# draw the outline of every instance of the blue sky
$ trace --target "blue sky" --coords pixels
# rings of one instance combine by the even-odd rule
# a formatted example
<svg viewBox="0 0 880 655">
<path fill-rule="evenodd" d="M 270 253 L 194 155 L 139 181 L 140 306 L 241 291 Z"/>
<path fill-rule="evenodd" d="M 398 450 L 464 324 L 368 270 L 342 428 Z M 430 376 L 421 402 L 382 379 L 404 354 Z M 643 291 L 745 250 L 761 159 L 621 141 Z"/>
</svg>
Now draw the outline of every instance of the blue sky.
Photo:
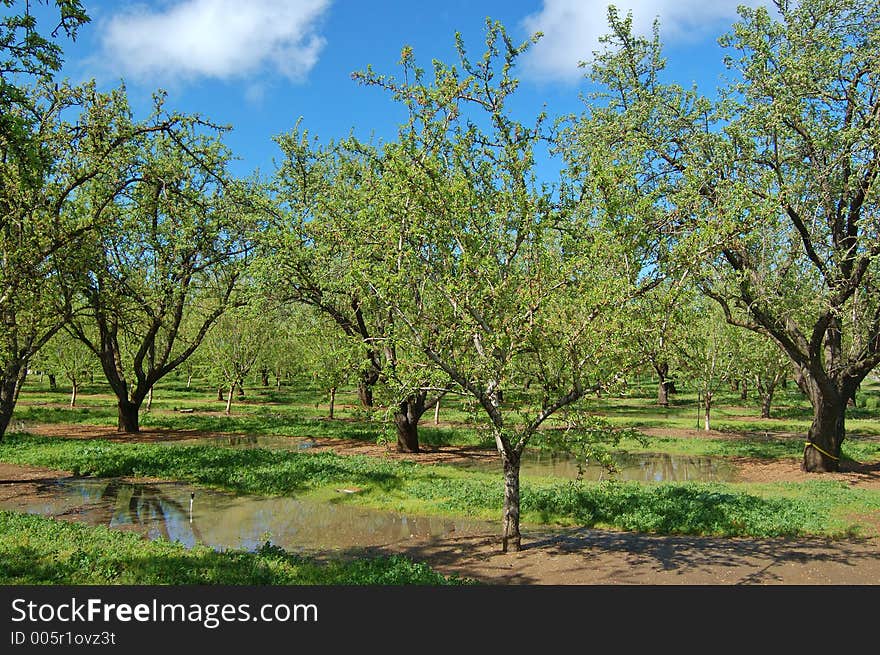
<svg viewBox="0 0 880 655">
<path fill-rule="evenodd" d="M 93 78 L 105 89 L 125 80 L 135 111 L 145 112 L 153 92 L 160 87 L 168 92 L 168 105 L 175 110 L 200 113 L 215 122 L 233 125 L 233 131 L 225 140 L 241 159 L 235 170 L 242 176 L 258 169 L 265 175 L 272 172 L 278 151 L 271 137 L 291 129 L 301 116 L 302 126 L 323 141 L 344 137 L 352 130 L 361 137 L 393 138 L 402 114 L 382 90 L 362 87 L 351 79 L 351 73 L 371 65 L 377 72 L 395 74 L 402 46 L 411 45 L 420 64 L 427 69 L 433 57 L 453 62 L 455 31 L 461 32 L 471 54 L 481 54 L 486 17 L 502 21 L 515 40 L 523 40 L 539 29 L 546 35 L 522 62 L 516 108 L 523 120 L 545 107 L 551 116 L 581 109 L 579 94 L 589 90 L 577 63 L 589 57 L 606 25 L 607 0 L 448 0 L 442 2 L 330 0 L 82 0 L 93 21 L 83 28 L 75 44 L 66 43 L 64 75 L 77 82 Z M 705 93 L 713 91 L 723 70 L 717 39 L 735 19 L 737 2 L 697 0 L 621 0 L 615 4 L 623 11 L 632 9 L 636 26 L 645 32 L 658 15 L 672 79 L 686 85 L 696 82 Z"/>
</svg>

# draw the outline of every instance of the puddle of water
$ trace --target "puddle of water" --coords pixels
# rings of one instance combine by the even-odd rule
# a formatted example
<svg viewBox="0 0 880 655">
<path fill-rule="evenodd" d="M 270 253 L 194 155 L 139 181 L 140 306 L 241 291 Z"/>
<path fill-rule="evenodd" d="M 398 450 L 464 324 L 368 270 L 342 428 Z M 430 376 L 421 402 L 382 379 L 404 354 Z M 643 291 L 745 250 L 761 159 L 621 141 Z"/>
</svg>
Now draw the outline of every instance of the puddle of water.
<svg viewBox="0 0 880 655">
<path fill-rule="evenodd" d="M 617 479 L 628 481 L 651 482 L 710 481 L 732 481 L 736 472 L 735 466 L 718 458 L 651 453 L 621 454 L 611 456 L 618 471 L 612 475 Z M 521 465 L 521 475 L 526 476 L 555 476 L 575 479 L 578 475 L 578 467 L 575 458 L 562 454 L 556 454 L 538 451 L 530 451 L 524 454 Z M 583 480 L 598 480 L 607 479 L 612 476 L 604 467 L 589 461 L 582 474 Z"/>
<path fill-rule="evenodd" d="M 649 453 L 634 454 L 617 454 L 612 457 L 618 470 L 614 477 L 621 480 L 647 482 L 678 481 L 732 481 L 735 475 L 735 467 L 720 458 Z M 316 442 L 308 437 L 294 437 L 253 435 L 249 436 L 201 437 L 160 443 L 184 445 L 214 445 L 227 447 L 262 448 L 277 450 L 305 450 L 314 446 Z M 525 477 L 553 476 L 574 479 L 578 476 L 577 462 L 573 457 L 563 454 L 528 449 L 522 457 L 521 474 Z M 603 466 L 589 462 L 582 475 L 583 480 L 602 480 L 611 477 Z M 488 471 L 501 470 L 501 464 L 499 460 L 490 462 L 478 461 L 450 465 L 481 469 Z"/>
<path fill-rule="evenodd" d="M 137 532 L 151 539 L 164 538 L 191 547 L 199 542 L 218 550 L 231 549 L 255 550 L 267 541 L 293 552 L 321 551 L 380 545 L 414 539 L 447 537 L 451 535 L 494 534 L 498 531 L 497 523 L 437 517 L 422 517 L 287 497 L 241 496 L 217 491 L 196 489 L 184 483 L 162 483 L 140 484 L 111 479 L 66 478 L 39 486 L 40 499 L 3 503 L 6 509 L 49 515 L 65 515 L 86 523 Z"/>
</svg>

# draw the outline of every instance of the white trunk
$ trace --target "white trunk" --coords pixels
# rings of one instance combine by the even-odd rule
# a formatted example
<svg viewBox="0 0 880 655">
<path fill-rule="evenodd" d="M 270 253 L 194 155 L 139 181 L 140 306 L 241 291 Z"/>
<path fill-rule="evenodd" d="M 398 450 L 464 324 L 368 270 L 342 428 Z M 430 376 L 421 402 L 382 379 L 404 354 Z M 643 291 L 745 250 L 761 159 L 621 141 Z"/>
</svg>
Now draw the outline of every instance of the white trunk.
<svg viewBox="0 0 880 655">
<path fill-rule="evenodd" d="M 232 400 L 235 389 L 235 383 L 232 383 L 229 390 L 226 401 L 225 414 L 228 416 L 231 412 L 231 408 Z"/>
</svg>

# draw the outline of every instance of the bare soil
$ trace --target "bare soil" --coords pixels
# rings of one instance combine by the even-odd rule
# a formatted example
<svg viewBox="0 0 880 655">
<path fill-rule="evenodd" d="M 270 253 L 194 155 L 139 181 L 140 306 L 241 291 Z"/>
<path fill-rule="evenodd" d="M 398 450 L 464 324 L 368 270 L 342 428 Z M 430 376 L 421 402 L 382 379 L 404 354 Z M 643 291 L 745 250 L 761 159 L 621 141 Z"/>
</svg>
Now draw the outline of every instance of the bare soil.
<svg viewBox="0 0 880 655">
<path fill-rule="evenodd" d="M 880 584 L 880 537 L 843 540 L 815 539 L 742 539 L 652 535 L 591 529 L 550 530 L 523 526 L 523 549 L 515 553 L 501 553 L 498 535 L 490 535 L 396 544 L 366 552 L 399 552 L 428 563 L 443 573 L 470 577 L 492 584 L 559 585 L 876 585 Z M 321 438 L 310 451 L 333 450 L 341 454 L 359 454 L 442 464 L 478 459 L 495 461 L 497 454 L 490 450 L 467 447 L 444 447 L 417 454 L 399 453 L 386 445 Z M 145 429 L 137 437 L 119 435 L 112 427 L 37 425 L 28 427 L 28 432 L 73 438 L 99 438 L 141 442 L 221 435 L 201 432 Z M 68 472 L 0 463 L 0 500 L 21 499 L 37 493 L 38 484 L 49 479 L 67 476 Z M 797 459 L 768 461 L 737 457 L 738 480 L 745 482 L 802 481 L 813 476 L 801 471 Z M 880 465 L 857 465 L 828 476 L 859 488 L 880 489 Z M 696 432 L 692 435 L 677 433 L 683 438 L 730 438 L 729 434 Z M 862 518 L 880 530 L 880 513 Z"/>
</svg>

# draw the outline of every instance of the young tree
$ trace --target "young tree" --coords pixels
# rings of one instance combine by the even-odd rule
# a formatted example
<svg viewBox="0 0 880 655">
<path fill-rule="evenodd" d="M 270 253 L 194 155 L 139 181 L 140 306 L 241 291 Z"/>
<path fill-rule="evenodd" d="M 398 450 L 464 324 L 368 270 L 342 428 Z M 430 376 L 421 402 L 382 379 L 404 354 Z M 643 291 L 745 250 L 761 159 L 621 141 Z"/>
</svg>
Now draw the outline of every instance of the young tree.
<svg viewBox="0 0 880 655">
<path fill-rule="evenodd" d="M 872 0 L 807 0 L 799 3 L 777 0 L 773 14 L 765 8 L 740 7 L 741 20 L 720 42 L 731 51 L 726 61 L 733 75 L 716 103 L 661 80 L 663 64 L 657 35 L 652 42 L 632 36 L 629 23 L 611 12 L 611 48 L 596 60 L 593 76 L 616 93 L 604 129 L 627 147 L 642 150 L 641 164 L 627 173 L 667 181 L 668 230 L 676 232 L 681 254 L 688 253 L 702 277 L 705 292 L 721 305 L 729 322 L 769 337 L 791 360 L 813 405 L 813 420 L 806 441 L 802 468 L 811 472 L 837 471 L 845 429 L 846 404 L 857 385 L 880 361 L 880 214 L 877 210 L 877 180 L 880 169 L 880 78 L 877 74 L 877 44 L 880 39 L 880 6 Z"/>
<path fill-rule="evenodd" d="M 271 334 L 270 318 L 259 305 L 233 308 L 218 318 L 205 336 L 200 348 L 208 370 L 214 379 L 218 381 L 219 388 L 225 387 L 227 391 L 225 413 L 230 414 L 235 389 L 243 386 L 245 380 L 267 347 L 268 339 Z"/>
<path fill-rule="evenodd" d="M 634 313 L 634 320 L 638 321 L 640 328 L 635 331 L 632 346 L 642 354 L 658 377 L 657 404 L 666 408 L 669 404 L 669 395 L 675 386 L 670 372 L 676 353 L 675 343 L 681 339 L 685 322 L 681 305 L 687 274 L 677 280 L 670 280 L 635 300 L 637 309 Z"/>
<path fill-rule="evenodd" d="M 359 378 L 363 364 L 361 341 L 345 334 L 336 323 L 322 313 L 307 306 L 301 306 L 290 326 L 291 333 L 289 342 L 302 370 L 312 379 L 317 386 L 328 393 L 328 418 L 333 419 L 335 415 L 335 405 L 337 390 L 352 379 Z"/>
<path fill-rule="evenodd" d="M 685 325 L 681 338 L 676 340 L 677 362 L 681 369 L 687 372 L 703 403 L 703 426 L 705 431 L 711 431 L 711 409 L 716 392 L 729 380 L 737 362 L 735 342 L 735 329 L 728 325 L 718 308 L 704 299 L 698 299 L 684 311 Z"/>
<path fill-rule="evenodd" d="M 480 407 L 497 446 L 504 470 L 503 550 L 520 549 L 519 469 L 523 450 L 542 425 L 565 408 L 572 408 L 585 393 L 611 383 L 626 367 L 623 309 L 637 286 L 645 283 L 646 262 L 640 259 L 630 239 L 620 239 L 611 219 L 595 209 L 593 191 L 579 178 L 557 191 L 537 184 L 535 150 L 544 142 L 543 118 L 530 127 L 512 119 L 507 103 L 518 84 L 511 74 L 515 61 L 529 44 L 513 45 L 500 23 L 487 24 L 486 52 L 479 60 L 470 59 L 458 37 L 459 62 L 455 67 L 434 61 L 432 82 L 415 64 L 411 48 L 403 49 L 403 80 L 377 75 L 369 70 L 359 76 L 365 83 L 385 88 L 409 110 L 409 121 L 401 128 L 399 142 L 384 147 L 386 192 L 380 195 L 387 216 L 397 221 L 395 248 L 382 248 L 394 262 L 383 277 L 370 274 L 374 269 L 357 264 L 355 271 L 391 311 L 400 329 L 395 337 L 438 367 Z M 503 403 L 499 395 L 505 389 L 521 388 L 528 377 L 540 405 Z"/>
<path fill-rule="evenodd" d="M 744 358 L 750 378 L 754 382 L 761 404 L 761 418 L 771 418 L 771 408 L 775 392 L 786 376 L 790 374 L 791 366 L 790 358 L 770 340 L 753 332 L 747 332 L 746 337 L 747 350 Z"/>
<path fill-rule="evenodd" d="M 66 332 L 62 330 L 57 333 L 41 350 L 38 356 L 41 363 L 49 370 L 62 374 L 71 384 L 71 394 L 69 404 L 71 408 L 75 406 L 80 386 L 84 381 L 92 379 L 98 364 L 93 352 L 86 347 L 81 341 L 72 337 Z"/>
</svg>

